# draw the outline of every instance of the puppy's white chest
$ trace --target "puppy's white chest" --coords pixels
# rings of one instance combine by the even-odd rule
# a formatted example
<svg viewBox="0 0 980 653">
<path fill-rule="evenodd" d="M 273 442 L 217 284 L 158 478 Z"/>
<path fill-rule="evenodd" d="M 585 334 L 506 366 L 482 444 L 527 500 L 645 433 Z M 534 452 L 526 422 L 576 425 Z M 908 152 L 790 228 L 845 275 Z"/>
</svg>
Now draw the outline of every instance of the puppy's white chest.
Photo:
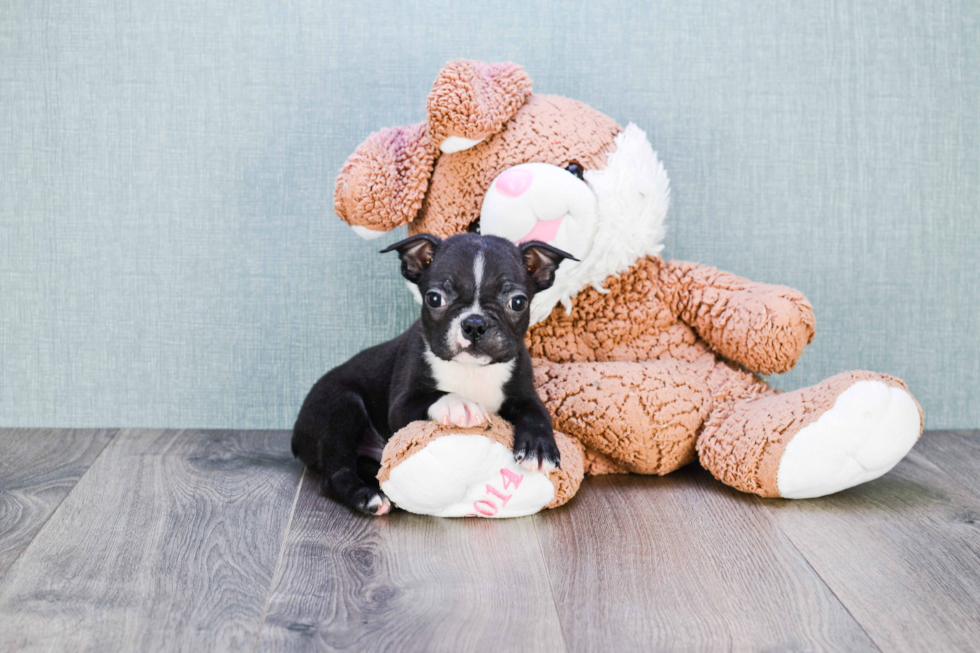
<svg viewBox="0 0 980 653">
<path fill-rule="evenodd" d="M 511 377 L 515 361 L 485 365 L 470 364 L 444 360 L 427 350 L 425 356 L 440 391 L 461 395 L 477 403 L 490 413 L 498 413 L 504 399 L 504 386 Z"/>
</svg>

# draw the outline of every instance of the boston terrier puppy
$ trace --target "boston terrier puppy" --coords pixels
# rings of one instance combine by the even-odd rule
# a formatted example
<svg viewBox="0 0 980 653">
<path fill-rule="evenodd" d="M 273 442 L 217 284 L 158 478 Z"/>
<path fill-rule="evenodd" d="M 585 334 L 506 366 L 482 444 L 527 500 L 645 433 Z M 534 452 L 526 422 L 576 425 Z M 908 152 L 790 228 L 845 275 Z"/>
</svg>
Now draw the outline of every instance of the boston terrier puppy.
<svg viewBox="0 0 980 653">
<path fill-rule="evenodd" d="M 381 250 L 399 252 L 402 275 L 417 288 L 423 300 L 420 319 L 398 338 L 365 350 L 321 377 L 304 401 L 294 428 L 292 447 L 294 455 L 321 475 L 321 491 L 356 510 L 371 515 L 385 515 L 392 507 L 376 481 L 382 445 L 398 430 L 415 420 L 432 420 L 447 426 L 472 427 L 485 423 L 492 412 L 514 425 L 514 459 L 530 471 L 548 472 L 561 464 L 550 415 L 534 389 L 531 361 L 524 340 L 529 324 L 529 307 L 534 294 L 551 286 L 561 260 L 577 258 L 541 242 L 528 242 L 518 246 L 501 237 L 461 234 L 444 240 L 422 233 Z"/>
</svg>

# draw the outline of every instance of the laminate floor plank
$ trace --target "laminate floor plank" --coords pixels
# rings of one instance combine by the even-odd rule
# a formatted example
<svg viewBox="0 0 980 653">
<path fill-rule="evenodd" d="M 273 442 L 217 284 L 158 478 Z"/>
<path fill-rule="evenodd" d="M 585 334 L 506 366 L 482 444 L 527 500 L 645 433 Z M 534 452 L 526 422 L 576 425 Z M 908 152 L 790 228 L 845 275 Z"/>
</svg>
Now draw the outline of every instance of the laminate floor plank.
<svg viewBox="0 0 980 653">
<path fill-rule="evenodd" d="M 726 488 L 694 465 L 664 478 L 625 476 L 589 478 L 568 506 L 524 519 L 496 521 L 435 519 L 398 512 L 381 519 L 360 516 L 318 495 L 316 478 L 291 457 L 287 432 L 146 431 L 3 429 L 0 437 L 0 650 L 192 650 L 587 651 L 610 650 L 972 650 L 980 638 L 980 433 L 927 432 L 904 462 L 884 478 L 830 497 L 803 501 L 763 500 Z"/>
<path fill-rule="evenodd" d="M 0 429 L 0 507 L 0 578 L 2 578 L 111 439 L 117 431 L 111 430 L 25 429 Z"/>
<path fill-rule="evenodd" d="M 284 432 L 120 431 L 70 493 L 0 583 L 0 650 L 99 651 L 139 651 L 174 650 L 203 651 L 252 650 L 302 471 L 289 452 L 289 435 Z"/>
<path fill-rule="evenodd" d="M 919 451 L 922 441 L 892 472 L 875 481 L 824 498 L 801 501 L 761 501 L 792 542 L 882 650 L 893 651 L 936 651 L 977 650 L 980 630 L 980 500 Z"/>
<path fill-rule="evenodd" d="M 773 519 L 751 497 L 721 485 L 700 468 L 690 466 L 666 477 L 610 476 L 586 479 L 577 495 L 565 509 L 544 512 L 534 517 L 548 567 L 569 651 L 701 651 L 822 650 L 877 651 L 876 647 L 777 527 Z"/>
<path fill-rule="evenodd" d="M 418 516 L 399 511 L 379 519 L 360 515 L 319 495 L 317 475 L 306 473 L 257 651 L 565 651 L 544 562 L 530 518 L 503 520 L 443 519 Z"/>
<path fill-rule="evenodd" d="M 980 497 L 980 431 L 931 431 L 924 434 L 915 449 L 941 468 L 946 474 L 969 490 L 976 496 Z"/>
</svg>

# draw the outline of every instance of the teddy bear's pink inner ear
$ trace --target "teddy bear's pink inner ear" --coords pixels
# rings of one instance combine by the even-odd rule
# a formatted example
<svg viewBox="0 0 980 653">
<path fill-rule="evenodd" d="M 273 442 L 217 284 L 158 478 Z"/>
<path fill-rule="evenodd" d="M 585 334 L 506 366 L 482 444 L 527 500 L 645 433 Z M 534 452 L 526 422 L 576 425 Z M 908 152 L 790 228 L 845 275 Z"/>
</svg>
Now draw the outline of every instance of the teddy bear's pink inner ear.
<svg viewBox="0 0 980 653">
<path fill-rule="evenodd" d="M 411 222 L 419 211 L 429 183 L 438 149 L 430 137 L 427 123 L 383 129 L 369 136 L 348 159 L 337 177 L 334 196 L 335 212 L 366 239 Z"/>
<path fill-rule="evenodd" d="M 469 60 L 458 60 L 447 64 L 439 74 L 428 97 L 427 110 L 430 137 L 444 153 L 452 153 L 475 145 L 487 137 L 499 131 L 524 103 L 531 92 L 531 80 L 520 65 L 508 62 L 490 64 Z"/>
</svg>

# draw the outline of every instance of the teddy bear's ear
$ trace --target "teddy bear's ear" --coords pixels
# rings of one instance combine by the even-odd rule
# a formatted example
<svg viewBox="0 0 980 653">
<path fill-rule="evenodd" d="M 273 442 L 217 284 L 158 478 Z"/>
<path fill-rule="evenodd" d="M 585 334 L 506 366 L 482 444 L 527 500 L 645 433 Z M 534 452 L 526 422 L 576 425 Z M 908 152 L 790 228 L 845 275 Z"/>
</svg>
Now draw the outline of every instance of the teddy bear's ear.
<svg viewBox="0 0 980 653">
<path fill-rule="evenodd" d="M 439 74 L 428 97 L 427 110 L 430 136 L 443 153 L 452 153 L 467 149 L 500 130 L 524 103 L 531 92 L 531 80 L 520 65 L 508 62 L 490 64 L 469 60 L 458 60 L 447 64 Z"/>
<path fill-rule="evenodd" d="M 364 238 L 371 239 L 411 221 L 420 210 L 428 185 L 438 150 L 429 136 L 427 123 L 383 129 L 369 136 L 348 159 L 337 177 L 334 198 L 335 212 Z"/>
</svg>

